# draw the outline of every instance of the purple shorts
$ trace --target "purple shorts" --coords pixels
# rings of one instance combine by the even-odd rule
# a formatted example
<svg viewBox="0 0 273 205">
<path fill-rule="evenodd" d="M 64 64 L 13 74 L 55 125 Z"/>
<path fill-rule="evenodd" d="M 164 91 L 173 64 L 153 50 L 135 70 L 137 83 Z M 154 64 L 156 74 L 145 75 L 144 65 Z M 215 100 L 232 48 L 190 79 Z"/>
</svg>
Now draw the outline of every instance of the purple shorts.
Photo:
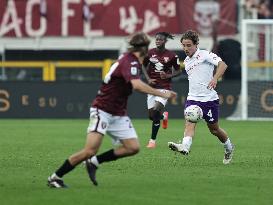
<svg viewBox="0 0 273 205">
<path fill-rule="evenodd" d="M 191 105 L 197 105 L 202 109 L 203 113 L 203 120 L 204 118 L 206 122 L 212 124 L 218 122 L 219 112 L 219 100 L 210 101 L 206 102 L 202 102 L 190 100 L 187 100 L 185 104 L 185 108 Z"/>
</svg>

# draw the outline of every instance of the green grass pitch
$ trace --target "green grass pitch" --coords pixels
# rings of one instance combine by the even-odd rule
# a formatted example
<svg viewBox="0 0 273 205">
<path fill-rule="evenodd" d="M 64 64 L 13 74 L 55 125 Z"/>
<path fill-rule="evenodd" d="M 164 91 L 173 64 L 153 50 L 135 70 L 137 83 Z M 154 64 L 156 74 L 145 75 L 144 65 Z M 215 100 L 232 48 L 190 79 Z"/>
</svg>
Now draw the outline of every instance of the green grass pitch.
<svg viewBox="0 0 273 205">
<path fill-rule="evenodd" d="M 78 205 L 85 204 L 100 205 L 104 204 L 123 205 L 140 205 L 144 204 L 155 205 L 174 205 L 178 204 L 197 205 L 258 205 L 268 205 L 273 203 L 273 122 L 263 122 L 245 121 L 239 122 L 222 120 L 220 125 L 227 131 L 236 147 L 233 162 L 229 165 L 222 165 L 223 148 L 216 138 L 209 133 L 204 122 L 199 123 L 197 129 L 190 156 L 186 157 L 171 151 L 167 148 L 167 142 L 180 140 L 183 132 L 184 122 L 178 119 L 169 121 L 169 126 L 167 130 L 159 129 L 157 148 L 149 151 L 146 146 L 150 133 L 151 123 L 147 120 L 132 120 L 138 133 L 141 145 L 141 151 L 138 155 L 109 163 L 104 163 L 99 169 L 97 175 L 99 186 L 95 187 L 91 185 L 84 167 L 80 165 L 75 170 L 64 177 L 65 183 L 69 185 L 69 189 L 51 189 L 46 186 L 47 177 L 71 154 L 81 149 L 85 142 L 85 136 L 88 120 L 0 120 L 0 205 L 6 205 L 56 205 Z M 111 141 L 107 135 L 99 152 L 105 151 L 112 147 Z"/>
</svg>

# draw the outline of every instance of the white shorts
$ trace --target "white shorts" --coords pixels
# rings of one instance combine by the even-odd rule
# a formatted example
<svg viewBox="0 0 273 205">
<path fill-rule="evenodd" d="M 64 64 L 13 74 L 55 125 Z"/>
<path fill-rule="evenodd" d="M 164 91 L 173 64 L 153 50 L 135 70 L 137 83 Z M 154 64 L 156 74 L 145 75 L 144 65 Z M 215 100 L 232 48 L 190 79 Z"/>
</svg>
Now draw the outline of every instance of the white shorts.
<svg viewBox="0 0 273 205">
<path fill-rule="evenodd" d="M 163 104 L 164 106 L 165 107 L 167 103 L 168 99 L 167 98 L 163 98 L 161 97 L 148 94 L 147 97 L 147 108 L 150 109 L 154 107 L 155 106 L 155 102 L 157 101 Z M 168 90 L 162 89 L 157 89 L 161 92 L 165 92 Z"/>
<path fill-rule="evenodd" d="M 129 117 L 127 116 L 115 116 L 113 115 L 96 108 L 91 107 L 90 110 L 90 120 L 89 125 L 87 129 L 87 133 L 94 131 L 102 134 L 105 135 L 106 133 L 110 135 L 114 142 L 119 142 L 119 140 L 137 138 L 137 135 Z"/>
</svg>

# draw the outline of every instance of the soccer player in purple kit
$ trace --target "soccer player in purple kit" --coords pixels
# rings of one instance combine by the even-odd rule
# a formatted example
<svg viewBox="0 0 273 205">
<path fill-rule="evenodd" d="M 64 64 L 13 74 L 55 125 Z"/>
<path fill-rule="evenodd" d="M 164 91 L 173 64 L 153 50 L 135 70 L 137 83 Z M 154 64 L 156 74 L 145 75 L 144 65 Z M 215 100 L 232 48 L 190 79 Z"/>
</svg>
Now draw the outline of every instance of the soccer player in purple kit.
<svg viewBox="0 0 273 205">
<path fill-rule="evenodd" d="M 64 183 L 62 177 L 74 169 L 78 165 L 84 161 L 90 180 L 94 185 L 98 185 L 96 178 L 96 171 L 102 163 L 116 160 L 125 157 L 134 155 L 139 152 L 140 146 L 136 132 L 127 113 L 127 100 L 133 89 L 137 91 L 162 97 L 167 98 L 176 98 L 176 93 L 171 91 L 161 92 L 151 87 L 140 80 L 141 63 L 147 54 L 150 41 L 148 37 L 145 33 L 140 32 L 132 35 L 129 41 L 129 47 L 127 52 L 120 56 L 117 62 L 113 64 L 104 79 L 100 89 L 90 108 L 90 122 L 87 131 L 87 137 L 85 147 L 78 152 L 72 155 L 52 174 L 48 178 L 47 186 L 55 188 L 63 188 L 67 187 Z M 96 155 L 102 143 L 103 138 L 106 133 L 110 135 L 113 140 L 120 143 L 120 146 L 97 155 Z"/>
<path fill-rule="evenodd" d="M 148 56 L 144 59 L 143 66 L 143 72 L 150 86 L 157 89 L 161 92 L 165 92 L 167 90 L 171 90 L 171 80 L 172 78 L 181 74 L 180 63 L 178 56 L 173 52 L 167 49 L 166 49 L 165 45 L 168 39 L 173 39 L 172 35 L 166 32 L 158 32 L 155 36 L 155 40 L 156 48 L 153 48 L 148 51 Z M 164 113 L 164 109 L 167 103 L 168 99 L 158 96 L 147 94 L 147 106 L 149 114 L 149 118 L 152 122 L 152 130 L 150 139 L 146 147 L 149 148 L 156 148 L 156 140 L 159 128 L 160 128 L 160 121 L 163 120 L 162 126 L 165 130 L 168 125 L 168 113 L 166 110 Z"/>
<path fill-rule="evenodd" d="M 219 98 L 217 92 L 214 90 L 216 87 L 218 79 L 222 77 L 227 67 L 220 57 L 213 53 L 205 50 L 198 49 L 199 39 L 197 32 L 190 30 L 183 34 L 180 41 L 187 56 L 184 62 L 189 82 L 189 90 L 187 100 L 185 104 L 185 108 L 191 105 L 198 105 L 203 110 L 203 118 L 206 122 L 210 132 L 218 138 L 224 147 L 224 156 L 223 163 L 228 164 L 231 162 L 234 149 L 234 146 L 227 134 L 219 125 L 218 121 L 219 107 Z M 195 132 L 196 124 L 186 120 L 185 125 L 184 135 L 181 143 L 168 142 L 168 146 L 171 150 L 179 152 L 185 155 L 189 154 Z M 214 75 L 214 66 L 218 67 Z"/>
</svg>

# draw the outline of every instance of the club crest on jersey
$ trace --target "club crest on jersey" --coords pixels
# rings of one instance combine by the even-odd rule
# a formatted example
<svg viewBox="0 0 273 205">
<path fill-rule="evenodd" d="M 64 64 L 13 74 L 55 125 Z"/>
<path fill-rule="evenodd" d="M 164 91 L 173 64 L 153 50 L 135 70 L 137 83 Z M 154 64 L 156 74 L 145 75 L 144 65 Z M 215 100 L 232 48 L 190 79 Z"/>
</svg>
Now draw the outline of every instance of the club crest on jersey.
<svg viewBox="0 0 273 205">
<path fill-rule="evenodd" d="M 137 75 L 137 67 L 131 67 L 131 75 Z"/>
<path fill-rule="evenodd" d="M 164 61 L 166 64 L 169 60 L 169 57 L 164 57 Z"/>
</svg>

